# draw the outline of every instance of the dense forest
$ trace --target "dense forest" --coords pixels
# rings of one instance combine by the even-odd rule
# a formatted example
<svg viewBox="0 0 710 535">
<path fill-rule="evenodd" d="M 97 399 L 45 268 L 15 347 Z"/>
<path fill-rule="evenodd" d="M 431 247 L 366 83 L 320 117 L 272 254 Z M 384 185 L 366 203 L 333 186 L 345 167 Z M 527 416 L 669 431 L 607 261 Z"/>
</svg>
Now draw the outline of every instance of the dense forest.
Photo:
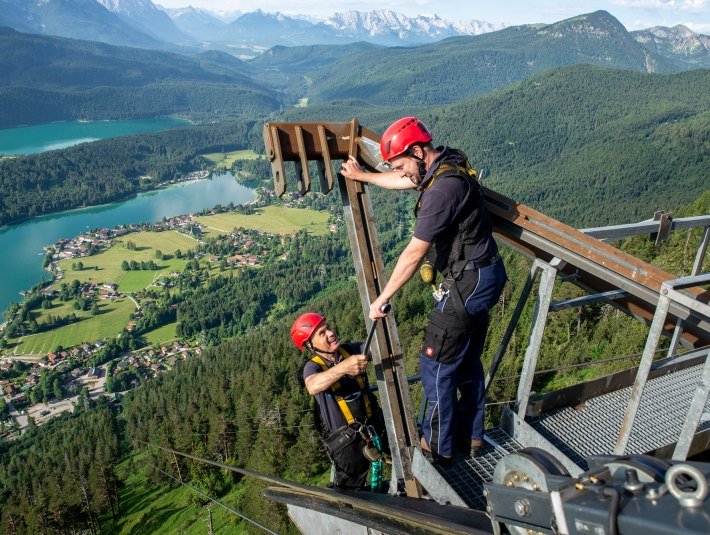
<svg viewBox="0 0 710 535">
<path fill-rule="evenodd" d="M 701 194 L 707 187 L 707 172 L 710 155 L 710 119 L 707 104 L 710 100 L 710 70 L 699 70 L 671 75 L 643 74 L 584 65 L 577 65 L 546 72 L 485 96 L 442 107 L 409 107 L 396 109 L 368 106 L 365 102 L 348 100 L 287 112 L 287 120 L 350 120 L 354 117 L 373 131 L 382 131 L 395 118 L 414 113 L 425 121 L 434 135 L 434 142 L 457 147 L 465 151 L 477 169 L 486 169 L 488 187 L 574 226 L 589 226 L 626 222 L 649 218 L 657 208 L 669 210 Z"/>
</svg>

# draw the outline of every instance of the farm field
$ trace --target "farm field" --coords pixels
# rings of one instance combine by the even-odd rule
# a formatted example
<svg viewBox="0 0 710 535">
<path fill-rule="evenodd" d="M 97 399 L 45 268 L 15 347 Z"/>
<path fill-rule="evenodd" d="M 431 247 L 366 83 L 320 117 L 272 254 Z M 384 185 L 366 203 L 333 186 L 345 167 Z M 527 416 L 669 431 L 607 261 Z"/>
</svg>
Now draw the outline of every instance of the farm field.
<svg viewBox="0 0 710 535">
<path fill-rule="evenodd" d="M 163 343 L 172 341 L 178 339 L 176 332 L 177 323 L 170 323 L 148 332 L 144 334 L 146 341 L 153 346 L 157 346 Z"/>
<path fill-rule="evenodd" d="M 177 249 L 185 251 L 196 246 L 196 240 L 174 231 L 164 232 L 144 232 L 132 234 L 118 239 L 112 247 L 98 254 L 78 259 L 65 259 L 58 263 L 64 274 L 63 280 L 54 285 L 54 289 L 58 288 L 62 282 L 70 282 L 75 279 L 82 281 L 113 283 L 118 285 L 118 289 L 123 292 L 134 292 L 143 289 L 161 274 L 173 271 L 182 271 L 187 261 L 173 257 L 166 260 L 159 260 L 154 256 L 158 249 L 166 255 L 172 256 Z M 138 262 L 152 260 L 159 266 L 160 270 L 150 271 L 123 271 L 120 266 L 123 260 Z M 136 250 L 128 250 L 125 245 L 128 240 L 136 245 Z M 83 264 L 83 269 L 79 271 L 71 267 L 80 260 Z"/>
<path fill-rule="evenodd" d="M 251 150 L 238 150 L 225 153 L 216 153 L 202 154 L 202 156 L 212 163 L 217 165 L 221 165 L 228 168 L 232 166 L 235 161 L 240 160 L 252 160 L 264 157 Z"/>
<path fill-rule="evenodd" d="M 305 228 L 309 233 L 317 235 L 324 235 L 328 233 L 328 223 L 329 213 L 323 212 L 278 206 L 268 206 L 259 209 L 259 213 L 250 215 L 231 213 L 219 214 L 195 218 L 200 223 L 207 226 L 208 234 L 225 234 L 231 232 L 233 228 L 237 227 L 249 229 L 258 229 L 273 233 L 286 234 Z"/>
<path fill-rule="evenodd" d="M 15 345 L 13 352 L 17 354 L 45 354 L 51 352 L 58 346 L 69 347 L 88 341 L 92 342 L 107 337 L 115 337 L 127 324 L 136 308 L 132 300 L 126 298 L 112 300 L 98 300 L 99 314 L 93 317 L 88 311 L 77 311 L 65 304 L 43 312 L 45 314 L 60 315 L 64 316 L 73 312 L 81 319 L 77 322 L 45 332 L 10 340 L 10 345 Z M 38 318 L 38 323 L 43 322 Z"/>
</svg>

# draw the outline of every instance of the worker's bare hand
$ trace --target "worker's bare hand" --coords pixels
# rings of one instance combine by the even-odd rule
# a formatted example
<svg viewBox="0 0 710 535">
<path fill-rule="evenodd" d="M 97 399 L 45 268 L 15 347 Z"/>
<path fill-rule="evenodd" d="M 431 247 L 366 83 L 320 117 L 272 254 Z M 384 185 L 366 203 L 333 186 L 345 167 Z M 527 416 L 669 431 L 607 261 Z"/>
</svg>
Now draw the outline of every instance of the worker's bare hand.
<svg viewBox="0 0 710 535">
<path fill-rule="evenodd" d="M 364 373 L 367 365 L 368 360 L 366 355 L 362 354 L 356 354 L 358 355 L 353 355 L 343 361 L 341 364 L 344 368 L 345 374 L 353 376 L 358 375 Z"/>
<path fill-rule="evenodd" d="M 369 318 L 374 321 L 375 320 L 386 317 L 387 313 L 382 311 L 383 306 L 388 303 L 388 299 L 383 298 L 383 296 L 379 296 L 376 300 L 371 303 L 370 307 Z"/>
<path fill-rule="evenodd" d="M 342 165 L 341 174 L 346 178 L 352 180 L 362 181 L 366 181 L 366 173 L 362 166 L 357 161 L 353 156 L 349 156 L 348 160 L 343 162 Z"/>
</svg>

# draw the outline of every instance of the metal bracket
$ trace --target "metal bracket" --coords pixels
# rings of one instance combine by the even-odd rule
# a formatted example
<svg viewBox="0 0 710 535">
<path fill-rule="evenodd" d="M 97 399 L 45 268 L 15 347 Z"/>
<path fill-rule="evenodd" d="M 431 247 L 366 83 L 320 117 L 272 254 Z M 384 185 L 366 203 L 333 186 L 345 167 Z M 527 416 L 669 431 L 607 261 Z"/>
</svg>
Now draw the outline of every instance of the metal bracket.
<svg viewBox="0 0 710 535">
<path fill-rule="evenodd" d="M 653 221 L 658 221 L 658 231 L 651 234 L 651 239 L 655 239 L 655 245 L 658 246 L 666 242 L 670 235 L 672 228 L 672 213 L 667 213 L 664 211 L 658 211 L 654 213 Z"/>
</svg>

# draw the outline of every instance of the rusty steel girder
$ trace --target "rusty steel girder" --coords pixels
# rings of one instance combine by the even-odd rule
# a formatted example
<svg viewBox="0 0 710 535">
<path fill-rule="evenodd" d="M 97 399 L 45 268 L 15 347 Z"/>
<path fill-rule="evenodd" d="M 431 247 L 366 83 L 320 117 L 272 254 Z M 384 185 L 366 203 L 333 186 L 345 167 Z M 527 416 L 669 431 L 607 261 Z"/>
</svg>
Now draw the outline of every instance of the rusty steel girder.
<svg viewBox="0 0 710 535">
<path fill-rule="evenodd" d="M 662 283 L 676 277 L 629 254 L 489 189 L 484 187 L 486 203 L 492 216 L 495 235 L 512 248 L 531 258 L 538 258 L 547 262 L 556 257 L 565 262 L 564 272 L 575 275 L 570 280 L 587 291 L 598 292 L 620 289 L 627 292 L 626 296 L 612 301 L 614 305 L 647 324 L 652 320 L 660 295 Z M 328 193 L 334 186 L 333 160 L 346 159 L 350 153 L 355 155 L 368 170 L 375 171 L 380 158 L 376 150 L 379 136 L 353 122 L 338 122 L 267 123 L 264 128 L 266 151 L 271 163 L 276 193 L 281 196 L 286 190 L 285 161 L 295 162 L 297 188 L 302 195 L 310 190 L 311 180 L 308 171 L 308 161 L 316 161 L 323 193 Z M 710 321 L 687 307 L 677 303 L 672 303 L 664 330 L 669 333 L 673 331 L 677 319 L 683 320 L 683 337 L 688 345 L 699 347 L 710 343 Z M 700 289 L 686 289 L 687 293 L 694 299 L 707 303 L 710 294 Z M 356 183 L 355 189 L 364 194 L 363 184 Z"/>
</svg>

